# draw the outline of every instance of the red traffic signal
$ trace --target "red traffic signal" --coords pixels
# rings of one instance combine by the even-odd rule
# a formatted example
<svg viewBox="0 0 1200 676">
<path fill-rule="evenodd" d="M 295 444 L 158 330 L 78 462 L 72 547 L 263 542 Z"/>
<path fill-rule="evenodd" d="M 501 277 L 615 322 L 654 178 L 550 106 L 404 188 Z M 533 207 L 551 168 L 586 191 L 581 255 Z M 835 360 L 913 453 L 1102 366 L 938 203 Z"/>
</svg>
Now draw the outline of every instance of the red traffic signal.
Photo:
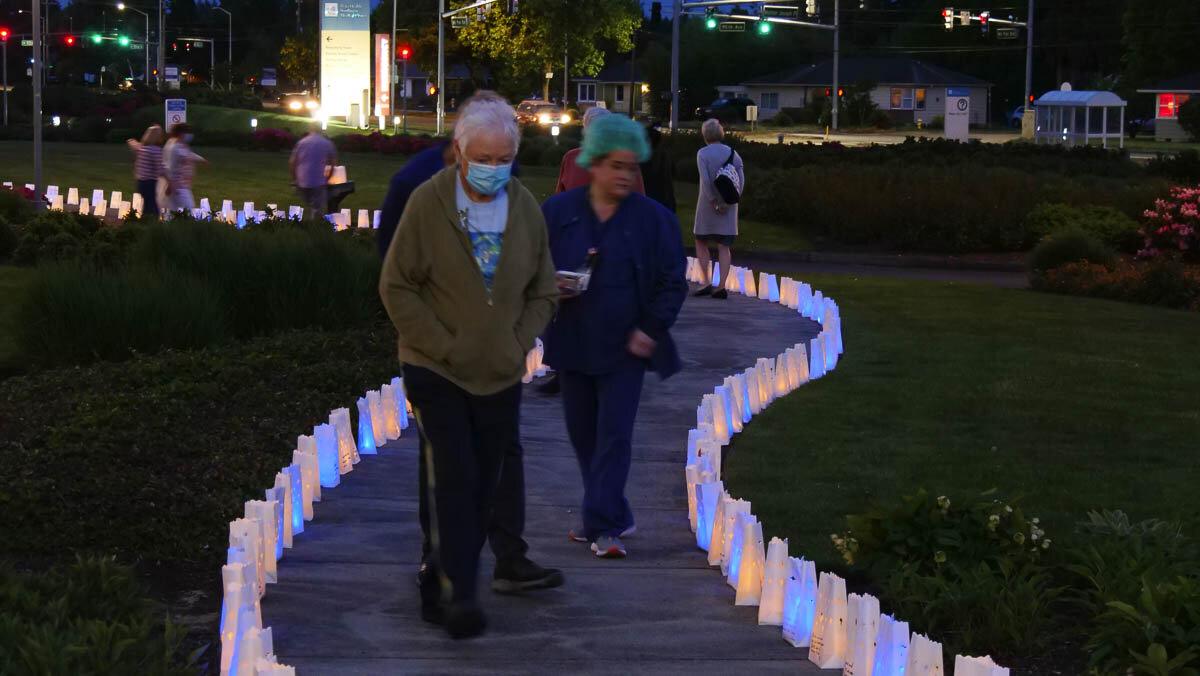
<svg viewBox="0 0 1200 676">
<path fill-rule="evenodd" d="M 437 94 L 437 89 L 436 85 L 429 84 L 428 88 L 428 93 L 431 97 L 432 96 Z"/>
<path fill-rule="evenodd" d="M 7 41 L 9 34 L 9 30 L 6 28 L 0 28 L 0 40 Z"/>
<path fill-rule="evenodd" d="M 832 92 L 831 88 L 826 88 L 825 91 L 825 96 L 828 97 L 832 94 Z"/>
<path fill-rule="evenodd" d="M 66 36 L 64 39 L 65 44 L 68 46 L 73 46 L 75 43 L 75 37 L 73 36 Z"/>
<path fill-rule="evenodd" d="M 399 55 L 401 59 L 406 60 L 410 58 L 411 54 L 411 50 L 408 45 L 404 45 L 399 48 Z"/>
</svg>

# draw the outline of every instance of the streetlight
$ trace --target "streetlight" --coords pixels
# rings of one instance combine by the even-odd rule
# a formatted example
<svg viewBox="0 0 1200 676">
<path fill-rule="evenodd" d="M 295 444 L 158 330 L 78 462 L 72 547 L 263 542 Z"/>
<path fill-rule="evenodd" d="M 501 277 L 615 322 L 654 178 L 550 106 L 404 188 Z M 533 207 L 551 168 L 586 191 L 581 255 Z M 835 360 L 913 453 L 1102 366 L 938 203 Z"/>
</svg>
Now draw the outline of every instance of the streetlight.
<svg viewBox="0 0 1200 676">
<path fill-rule="evenodd" d="M 213 9 L 227 14 L 229 23 L 229 49 L 228 53 L 229 67 L 229 90 L 232 90 L 232 45 L 233 41 L 232 34 L 232 14 L 227 10 L 221 7 L 213 5 Z"/>
<path fill-rule="evenodd" d="M 121 11 L 128 10 L 142 14 L 145 19 L 145 30 L 144 53 L 145 64 L 144 65 L 144 83 L 149 86 L 150 71 L 149 64 L 149 42 L 150 38 L 149 29 L 149 20 L 148 13 L 133 7 L 127 5 L 123 2 L 117 3 L 117 9 Z"/>
<path fill-rule="evenodd" d="M 9 32 L 7 28 L 0 27 L 0 50 L 2 50 L 3 56 L 3 122 L 4 126 L 8 126 L 8 89 L 7 66 L 7 47 Z"/>
</svg>

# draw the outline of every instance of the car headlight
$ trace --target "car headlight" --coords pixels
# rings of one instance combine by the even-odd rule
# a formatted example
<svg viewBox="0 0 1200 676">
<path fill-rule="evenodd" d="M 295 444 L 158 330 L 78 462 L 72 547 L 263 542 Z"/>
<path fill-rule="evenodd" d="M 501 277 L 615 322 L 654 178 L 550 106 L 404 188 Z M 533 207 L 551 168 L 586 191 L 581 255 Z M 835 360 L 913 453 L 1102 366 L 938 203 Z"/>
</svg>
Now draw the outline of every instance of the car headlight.
<svg viewBox="0 0 1200 676">
<path fill-rule="evenodd" d="M 290 110 L 301 110 L 302 106 L 301 102 L 293 100 L 293 101 L 289 102 L 288 106 Z"/>
<path fill-rule="evenodd" d="M 319 105 L 317 101 L 310 100 L 305 103 L 305 107 L 309 110 L 313 110 L 317 109 Z"/>
<path fill-rule="evenodd" d="M 564 124 L 570 123 L 571 122 L 571 118 L 569 114 L 564 113 L 561 118 L 561 122 Z"/>
<path fill-rule="evenodd" d="M 550 120 L 549 114 L 542 113 L 538 118 L 539 122 L 544 125 L 549 124 Z"/>
</svg>

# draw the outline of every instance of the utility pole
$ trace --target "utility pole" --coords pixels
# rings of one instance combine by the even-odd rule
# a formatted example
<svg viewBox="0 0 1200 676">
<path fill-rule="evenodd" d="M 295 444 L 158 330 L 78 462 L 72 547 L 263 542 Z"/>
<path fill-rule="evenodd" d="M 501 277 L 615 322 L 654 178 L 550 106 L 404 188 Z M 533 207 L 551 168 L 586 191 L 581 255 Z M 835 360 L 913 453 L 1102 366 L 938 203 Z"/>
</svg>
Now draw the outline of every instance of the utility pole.
<svg viewBox="0 0 1200 676">
<path fill-rule="evenodd" d="M 1023 102 L 1024 110 L 1022 122 L 1022 137 L 1033 137 L 1036 128 L 1031 102 L 1032 92 L 1031 88 L 1034 20 L 1034 0 L 1028 0 L 1028 13 L 1026 23 L 1027 42 L 1026 49 L 1025 80 L 1024 98 Z"/>
<path fill-rule="evenodd" d="M 568 52 L 564 47 L 563 89 L 562 107 L 565 112 L 568 104 L 569 79 L 568 72 L 569 63 Z"/>
<path fill-rule="evenodd" d="M 682 0 L 674 0 L 672 10 L 672 44 L 671 67 L 671 79 L 670 86 L 671 90 L 670 129 L 673 133 L 678 130 L 679 120 L 679 55 L 680 25 L 682 10 Z"/>
<path fill-rule="evenodd" d="M 839 127 L 839 114 L 840 92 L 839 87 L 840 43 L 840 27 L 839 0 L 834 0 L 834 25 L 833 48 L 833 63 L 832 67 L 833 71 L 832 102 L 832 112 L 831 116 L 832 128 L 835 132 Z"/>
<path fill-rule="evenodd" d="M 165 90 L 165 36 L 164 27 L 165 17 L 164 4 L 163 0 L 159 0 L 158 13 L 158 21 L 159 25 L 158 29 L 157 76 L 157 83 L 159 91 Z"/>
<path fill-rule="evenodd" d="M 398 51 L 398 46 L 396 40 L 397 8 L 399 0 L 393 0 L 392 24 L 390 48 L 391 52 L 388 63 L 389 110 L 388 111 L 389 115 L 394 117 L 394 108 L 396 82 L 395 71 L 396 58 Z M 399 85 L 404 86 L 403 81 Z M 405 70 L 407 65 L 407 60 L 405 64 Z"/>
<path fill-rule="evenodd" d="M 7 57 L 8 29 L 3 29 L 0 39 L 0 50 L 2 50 L 3 70 L 3 125 L 8 126 L 8 82 Z"/>
<path fill-rule="evenodd" d="M 33 112 L 34 160 L 34 175 L 35 195 L 42 195 L 42 66 L 42 36 L 39 27 L 41 23 L 41 1 L 35 0 L 32 10 L 33 40 L 33 52 L 34 56 L 33 71 Z"/>
<path fill-rule="evenodd" d="M 436 115 L 436 135 L 442 135 L 444 131 L 444 116 L 445 112 L 444 101 L 444 36 L 445 20 L 444 16 L 445 10 L 445 0 L 438 0 L 438 46 L 437 69 L 437 92 Z"/>
<path fill-rule="evenodd" d="M 637 29 L 634 29 L 632 38 L 631 61 L 629 105 L 629 116 L 631 120 L 636 119 L 636 110 L 635 106 L 636 96 L 636 51 Z"/>
</svg>

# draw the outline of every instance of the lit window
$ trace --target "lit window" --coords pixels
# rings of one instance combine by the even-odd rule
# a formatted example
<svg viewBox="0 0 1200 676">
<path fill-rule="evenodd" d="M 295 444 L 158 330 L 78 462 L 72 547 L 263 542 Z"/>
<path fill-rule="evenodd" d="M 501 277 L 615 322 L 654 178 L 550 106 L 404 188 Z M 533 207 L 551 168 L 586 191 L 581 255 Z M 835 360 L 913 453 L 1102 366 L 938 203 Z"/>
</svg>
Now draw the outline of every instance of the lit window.
<svg viewBox="0 0 1200 676">
<path fill-rule="evenodd" d="M 891 88 L 891 109 L 913 110 L 913 102 L 914 90 L 907 88 Z"/>
<path fill-rule="evenodd" d="M 898 88 L 892 88 L 891 91 L 891 109 L 897 109 L 901 108 L 902 96 L 902 90 Z"/>
<path fill-rule="evenodd" d="M 915 89 L 916 110 L 926 110 L 926 89 Z"/>
<path fill-rule="evenodd" d="M 1157 118 L 1176 118 L 1178 114 L 1178 110 L 1189 98 L 1189 94 L 1177 94 L 1165 93 L 1159 94 L 1158 111 Z"/>
</svg>

